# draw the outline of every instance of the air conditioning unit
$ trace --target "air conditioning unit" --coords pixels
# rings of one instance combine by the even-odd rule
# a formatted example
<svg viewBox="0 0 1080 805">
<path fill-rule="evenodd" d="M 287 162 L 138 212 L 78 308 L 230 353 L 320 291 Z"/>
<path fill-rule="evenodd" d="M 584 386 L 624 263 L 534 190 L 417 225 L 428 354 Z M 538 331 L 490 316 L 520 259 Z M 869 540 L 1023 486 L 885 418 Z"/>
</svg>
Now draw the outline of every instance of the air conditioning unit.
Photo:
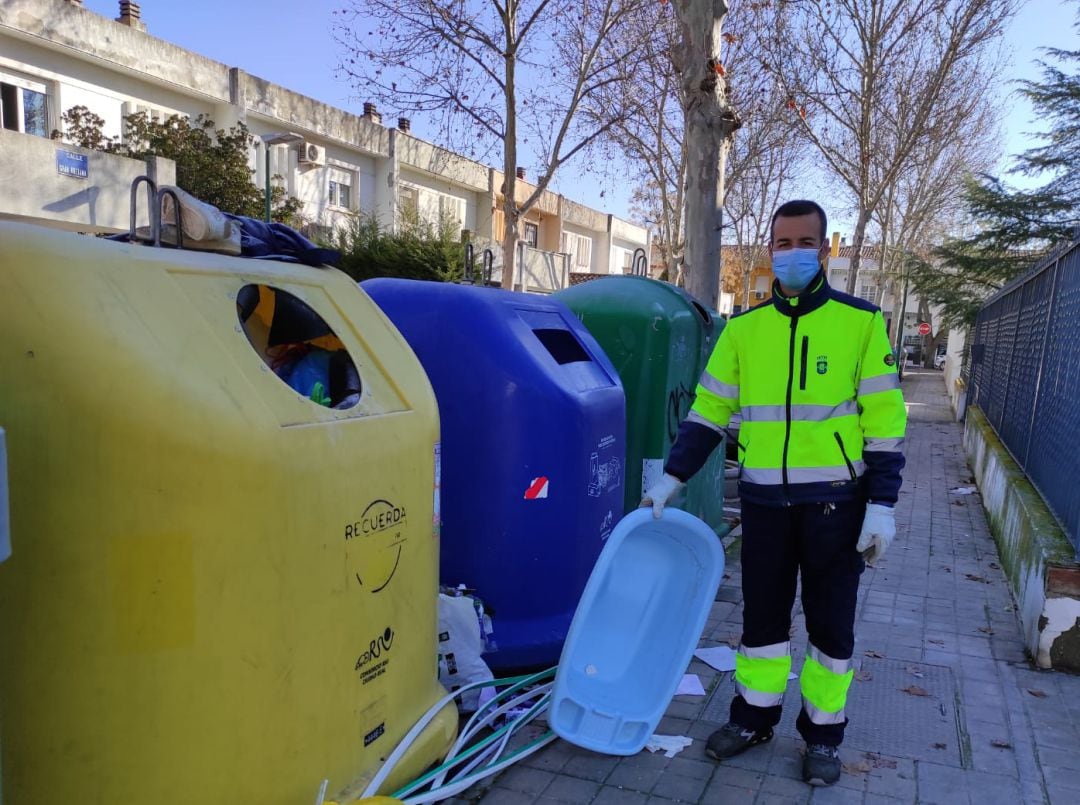
<svg viewBox="0 0 1080 805">
<path fill-rule="evenodd" d="M 326 157 L 325 148 L 309 142 L 300 143 L 299 152 L 299 165 L 318 166 L 326 165 Z"/>
</svg>

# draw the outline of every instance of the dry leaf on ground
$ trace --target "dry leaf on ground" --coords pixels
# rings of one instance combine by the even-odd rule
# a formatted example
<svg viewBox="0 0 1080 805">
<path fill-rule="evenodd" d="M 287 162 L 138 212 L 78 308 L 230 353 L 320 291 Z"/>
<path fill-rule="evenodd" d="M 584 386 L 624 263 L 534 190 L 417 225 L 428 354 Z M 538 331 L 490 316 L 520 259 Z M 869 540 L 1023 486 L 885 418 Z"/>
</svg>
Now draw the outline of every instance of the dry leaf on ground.
<svg viewBox="0 0 1080 805">
<path fill-rule="evenodd" d="M 993 747 L 997 748 L 1010 749 L 1012 748 L 1012 744 L 1007 741 L 999 739 L 994 739 L 990 742 Z"/>
<path fill-rule="evenodd" d="M 940 639 L 928 639 L 929 643 L 941 646 L 945 646 L 945 641 Z"/>
<path fill-rule="evenodd" d="M 861 682 L 866 682 L 871 680 L 874 678 L 870 672 L 860 670 L 854 672 L 854 680 Z"/>
<path fill-rule="evenodd" d="M 930 694 L 927 690 L 915 685 L 911 685 L 898 690 L 913 696 L 926 697 L 930 696 Z"/>
<path fill-rule="evenodd" d="M 931 748 L 939 750 L 943 750 L 947 748 L 947 744 L 942 742 L 936 742 L 931 745 Z"/>
<path fill-rule="evenodd" d="M 983 627 L 978 627 L 978 631 L 984 633 L 988 635 L 993 635 L 995 631 L 991 628 L 986 626 L 981 626 Z"/>
<path fill-rule="evenodd" d="M 864 756 L 874 768 L 880 768 L 897 769 L 897 761 L 893 759 L 884 757 L 872 752 L 865 752 Z"/>
<path fill-rule="evenodd" d="M 1027 689 L 1028 693 L 1033 696 L 1040 699 L 1047 698 L 1048 694 L 1046 692 L 1039 689 Z"/>
<path fill-rule="evenodd" d="M 853 763 L 843 763 L 842 766 L 843 771 L 850 775 L 861 774 L 867 774 L 870 772 L 871 768 L 870 764 L 864 760 Z"/>
<path fill-rule="evenodd" d="M 991 582 L 983 577 L 975 574 L 968 573 L 964 576 L 969 580 L 986 584 L 990 584 Z"/>
<path fill-rule="evenodd" d="M 864 652 L 864 656 L 872 658 L 884 658 L 884 654 L 876 650 L 868 650 Z"/>
</svg>

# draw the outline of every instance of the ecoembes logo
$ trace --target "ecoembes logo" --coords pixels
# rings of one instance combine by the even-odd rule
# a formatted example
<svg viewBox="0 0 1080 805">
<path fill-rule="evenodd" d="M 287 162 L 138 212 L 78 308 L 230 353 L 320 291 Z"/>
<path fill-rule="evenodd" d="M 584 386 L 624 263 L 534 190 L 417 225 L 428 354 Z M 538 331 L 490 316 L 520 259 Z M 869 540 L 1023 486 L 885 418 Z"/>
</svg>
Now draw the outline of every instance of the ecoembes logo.
<svg viewBox="0 0 1080 805">
<path fill-rule="evenodd" d="M 387 626 L 383 633 L 375 639 L 370 641 L 369 645 L 365 651 L 361 653 L 355 665 L 355 670 L 359 671 L 372 662 L 378 659 L 389 652 L 392 646 L 395 635 L 391 627 Z"/>
</svg>

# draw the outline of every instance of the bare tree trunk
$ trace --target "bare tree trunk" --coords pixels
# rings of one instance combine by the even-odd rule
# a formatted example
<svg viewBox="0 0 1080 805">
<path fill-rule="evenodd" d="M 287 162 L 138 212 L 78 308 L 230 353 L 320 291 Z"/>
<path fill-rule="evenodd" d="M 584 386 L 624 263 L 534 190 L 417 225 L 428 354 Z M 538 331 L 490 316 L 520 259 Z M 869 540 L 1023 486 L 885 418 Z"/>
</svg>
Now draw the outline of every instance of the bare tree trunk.
<svg viewBox="0 0 1080 805">
<path fill-rule="evenodd" d="M 672 253 L 670 253 L 666 261 L 667 281 L 676 284 L 678 271 L 678 258 Z"/>
<path fill-rule="evenodd" d="M 680 59 L 685 125 L 685 147 L 687 159 L 686 265 L 686 290 L 713 309 L 718 305 L 721 265 L 721 236 L 724 159 L 727 141 L 738 126 L 738 119 L 727 103 L 720 57 L 722 25 L 728 11 L 727 0 L 677 0 L 676 7 L 682 30 L 682 51 Z"/>
<path fill-rule="evenodd" d="M 861 261 L 861 254 L 870 215 L 867 210 L 861 209 L 857 220 L 852 239 L 852 256 L 849 263 L 849 273 L 847 279 L 846 292 L 851 295 L 856 295 L 858 275 Z"/>
</svg>

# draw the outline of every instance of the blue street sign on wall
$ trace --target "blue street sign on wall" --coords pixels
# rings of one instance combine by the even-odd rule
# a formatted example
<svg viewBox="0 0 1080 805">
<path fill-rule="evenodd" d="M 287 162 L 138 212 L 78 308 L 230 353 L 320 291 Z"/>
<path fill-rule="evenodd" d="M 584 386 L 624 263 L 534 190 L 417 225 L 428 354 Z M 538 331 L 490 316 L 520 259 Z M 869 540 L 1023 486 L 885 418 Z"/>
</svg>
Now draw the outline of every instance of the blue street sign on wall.
<svg viewBox="0 0 1080 805">
<path fill-rule="evenodd" d="M 56 162 L 58 174 L 79 178 L 88 178 L 88 156 L 81 154 L 59 149 L 56 152 Z"/>
</svg>

